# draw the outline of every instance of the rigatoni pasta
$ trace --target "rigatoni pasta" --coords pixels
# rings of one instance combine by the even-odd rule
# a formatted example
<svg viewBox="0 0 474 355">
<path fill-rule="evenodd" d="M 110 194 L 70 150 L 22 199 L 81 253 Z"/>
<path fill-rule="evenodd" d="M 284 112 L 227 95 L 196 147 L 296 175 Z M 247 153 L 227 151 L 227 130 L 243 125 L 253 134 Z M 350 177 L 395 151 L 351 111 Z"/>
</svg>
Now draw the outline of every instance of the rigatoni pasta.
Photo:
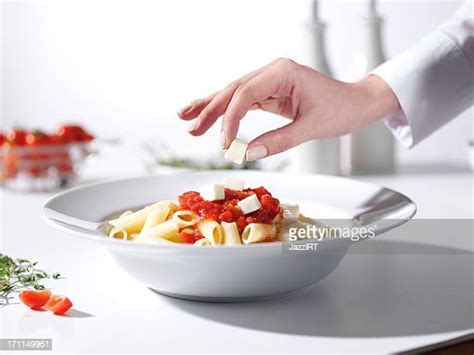
<svg viewBox="0 0 474 355">
<path fill-rule="evenodd" d="M 256 223 L 252 223 L 247 225 L 244 230 L 241 237 L 244 244 L 249 244 L 261 242 L 274 239 L 276 236 L 276 230 L 275 225 L 271 224 Z"/>
<path fill-rule="evenodd" d="M 119 230 L 124 229 L 129 233 L 139 232 L 142 230 L 149 215 L 153 211 L 159 209 L 167 208 L 172 209 L 176 209 L 179 207 L 171 201 L 161 201 L 154 204 L 132 213 L 125 212 L 123 215 L 116 219 L 110 220 L 108 223 Z"/>
<path fill-rule="evenodd" d="M 201 221 L 198 226 L 200 232 L 204 238 L 208 240 L 211 245 L 215 245 L 222 244 L 223 238 L 222 228 L 220 224 L 218 222 L 211 220 L 206 219 L 206 220 Z"/>
<path fill-rule="evenodd" d="M 148 229 L 141 232 L 139 235 L 140 238 L 161 238 L 169 240 L 174 239 L 178 235 L 179 229 L 179 225 L 173 220 L 168 220 Z"/>
<path fill-rule="evenodd" d="M 108 235 L 111 237 L 117 238 L 120 239 L 128 239 L 128 234 L 126 230 L 127 229 L 114 227 L 112 228 L 111 228 Z"/>
<path fill-rule="evenodd" d="M 168 216 L 170 212 L 170 210 L 169 206 L 164 206 L 153 210 L 152 210 L 148 216 L 142 229 L 141 232 L 145 231 L 164 222 Z"/>
<path fill-rule="evenodd" d="M 224 241 L 224 245 L 231 246 L 239 245 L 243 243 L 241 243 L 241 238 L 238 230 L 237 225 L 235 222 L 227 223 L 229 222 L 221 222 L 222 232 L 223 230 Z"/>
<path fill-rule="evenodd" d="M 189 227 L 195 225 L 198 221 L 198 216 L 193 212 L 186 210 L 178 210 L 172 215 L 172 219 L 177 222 L 180 227 L 182 228 Z"/>
</svg>

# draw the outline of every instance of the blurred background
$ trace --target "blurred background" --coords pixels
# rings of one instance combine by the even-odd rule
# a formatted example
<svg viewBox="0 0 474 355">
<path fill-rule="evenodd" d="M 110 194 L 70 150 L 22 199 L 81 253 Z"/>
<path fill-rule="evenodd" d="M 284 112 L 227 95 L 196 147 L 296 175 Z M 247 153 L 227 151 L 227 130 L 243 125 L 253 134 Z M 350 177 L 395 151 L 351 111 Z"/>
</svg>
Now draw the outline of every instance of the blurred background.
<svg viewBox="0 0 474 355">
<path fill-rule="evenodd" d="M 64 122 L 79 122 L 96 136 L 102 138 L 121 138 L 122 145 L 111 150 L 100 159 L 114 159 L 119 153 L 137 157 L 116 171 L 138 170 L 144 159 L 140 148 L 146 141 L 159 148 L 164 144 L 181 155 L 200 156 L 217 153 L 219 149 L 219 124 L 203 137 L 193 138 L 187 132 L 188 123 L 178 120 L 175 112 L 193 99 L 202 97 L 223 87 L 236 78 L 279 57 L 287 57 L 312 66 L 314 36 L 310 25 L 314 19 L 313 2 L 308 0 L 225 0 L 99 1 L 1 1 L 1 99 L 0 116 L 2 130 L 14 126 L 51 129 Z M 364 42 L 363 21 L 369 10 L 369 1 L 320 0 L 316 16 L 325 23 L 325 54 L 334 77 L 344 80 L 356 80 L 360 75 L 357 68 L 359 55 Z M 391 58 L 406 49 L 434 29 L 452 14 L 462 2 L 457 0 L 415 0 L 393 1 L 378 1 L 378 11 L 384 20 L 382 26 L 382 46 L 386 57 Z M 412 150 L 407 150 L 395 142 L 397 171 L 437 172 L 469 169 L 468 141 L 473 135 L 473 108 Z M 286 123 L 283 119 L 261 112 L 250 112 L 243 123 L 240 136 L 249 140 L 263 132 Z M 271 164 L 292 157 L 289 152 L 266 160 Z"/>
</svg>

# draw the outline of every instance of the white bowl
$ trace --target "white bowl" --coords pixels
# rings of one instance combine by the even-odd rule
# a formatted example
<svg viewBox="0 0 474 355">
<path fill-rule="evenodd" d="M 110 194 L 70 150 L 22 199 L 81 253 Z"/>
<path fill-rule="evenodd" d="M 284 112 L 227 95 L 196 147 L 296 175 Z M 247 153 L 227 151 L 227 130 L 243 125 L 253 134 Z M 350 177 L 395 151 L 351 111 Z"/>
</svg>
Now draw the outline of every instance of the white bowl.
<svg viewBox="0 0 474 355">
<path fill-rule="evenodd" d="M 185 299 L 220 302 L 252 301 L 278 297 L 289 294 L 318 282 L 331 273 L 342 259 L 352 243 L 349 239 L 336 239 L 322 242 L 315 253 L 293 253 L 285 251 L 282 243 L 265 243 L 232 247 L 196 247 L 192 245 L 146 245 L 131 241 L 106 238 L 102 232 L 102 223 L 110 216 L 118 212 L 147 205 L 159 200 L 174 199 L 183 192 L 195 189 L 200 186 L 221 181 L 226 174 L 243 178 L 249 187 L 264 186 L 283 202 L 288 201 L 300 203 L 303 214 L 316 218 L 346 218 L 360 225 L 376 225 L 376 233 L 380 234 L 397 226 L 412 218 L 416 211 L 416 205 L 407 197 L 393 190 L 344 178 L 318 175 L 289 175 L 251 171 L 211 171 L 126 179 L 90 184 L 65 191 L 48 200 L 43 207 L 43 215 L 49 224 L 68 233 L 75 234 L 106 246 L 121 266 L 136 278 L 155 291 L 171 296 Z"/>
</svg>

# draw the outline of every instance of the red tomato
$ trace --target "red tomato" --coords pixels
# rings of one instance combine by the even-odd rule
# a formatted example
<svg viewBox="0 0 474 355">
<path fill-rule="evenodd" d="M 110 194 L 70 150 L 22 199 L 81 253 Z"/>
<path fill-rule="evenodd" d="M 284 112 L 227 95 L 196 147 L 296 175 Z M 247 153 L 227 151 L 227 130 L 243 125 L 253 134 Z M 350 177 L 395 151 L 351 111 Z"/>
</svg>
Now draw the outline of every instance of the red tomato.
<svg viewBox="0 0 474 355">
<path fill-rule="evenodd" d="M 25 140 L 26 145 L 34 146 L 38 146 L 50 144 L 52 142 L 51 141 L 50 137 L 46 134 L 38 130 L 29 133 L 27 133 Z"/>
<path fill-rule="evenodd" d="M 180 232 L 180 239 L 182 243 L 191 244 L 193 244 L 195 242 L 195 238 L 193 234 L 191 233 L 182 232 L 181 234 Z"/>
<path fill-rule="evenodd" d="M 77 125 L 62 125 L 58 130 L 55 135 L 62 143 L 81 142 L 88 142 L 93 140 L 94 136 L 84 130 L 81 126 Z"/>
<path fill-rule="evenodd" d="M 7 136 L 8 141 L 16 145 L 24 145 L 26 142 L 26 138 L 27 132 L 24 130 L 19 129 L 15 129 L 11 131 L 10 131 Z"/>
<path fill-rule="evenodd" d="M 37 308 L 41 307 L 47 303 L 51 296 L 51 292 L 48 290 L 27 290 L 20 292 L 19 297 L 20 301 L 27 306 L 31 308 Z"/>
<path fill-rule="evenodd" d="M 271 193 L 262 186 L 254 189 L 253 190 L 257 195 L 259 198 L 264 195 L 270 195 L 271 197 Z"/>
<path fill-rule="evenodd" d="M 80 139 L 80 140 L 84 142 L 88 142 L 94 140 L 95 138 L 94 136 L 86 132 L 85 131 Z"/>
<path fill-rule="evenodd" d="M 50 135 L 50 143 L 56 145 L 66 144 L 67 142 L 65 139 L 65 137 L 61 136 L 56 133 L 54 133 Z"/>
<path fill-rule="evenodd" d="M 16 177 L 17 173 L 17 164 L 19 159 L 17 155 L 13 150 L 13 145 L 9 142 L 5 142 L 2 148 L 6 149 L 6 153 L 4 157 L 3 156 L 5 163 L 6 171 L 3 177 L 7 179 L 8 179 Z"/>
<path fill-rule="evenodd" d="M 45 303 L 45 308 L 50 311 L 57 315 L 62 315 L 66 313 L 73 305 L 71 301 L 65 296 L 61 295 L 53 295 L 53 297 L 52 295 L 46 304 Z"/>
<path fill-rule="evenodd" d="M 65 143 L 69 143 L 77 141 L 80 141 L 82 136 L 84 132 L 82 128 L 82 127 L 75 125 L 63 125 L 57 130 L 56 135 L 57 136 Z"/>
<path fill-rule="evenodd" d="M 198 192 L 193 191 L 189 191 L 182 194 L 178 196 L 179 203 L 182 208 L 184 209 L 188 209 L 188 210 L 194 205 L 199 202 L 203 202 L 203 199 Z"/>
<path fill-rule="evenodd" d="M 186 192 L 179 196 L 179 200 L 180 208 L 193 211 L 203 219 L 207 218 L 219 222 L 225 222 L 229 223 L 236 222 L 240 233 L 249 223 L 272 223 L 274 219 L 277 215 L 282 213 L 279 200 L 273 197 L 269 191 L 263 187 L 259 187 L 254 189 L 249 188 L 242 191 L 238 191 L 225 189 L 225 199 L 218 201 L 205 201 L 198 192 L 192 191 Z M 239 201 L 249 196 L 255 194 L 260 201 L 262 208 L 245 216 L 237 205 Z"/>
<path fill-rule="evenodd" d="M 258 221 L 256 217 L 248 216 L 250 217 L 246 217 L 245 222 L 246 220 L 246 224 L 257 223 Z"/>
<path fill-rule="evenodd" d="M 243 214 L 241 210 L 237 206 L 238 201 L 231 201 L 225 205 L 225 208 L 226 210 L 231 212 L 233 221 L 236 221 L 239 217 L 243 216 Z"/>
<path fill-rule="evenodd" d="M 233 222 L 233 219 L 232 212 L 227 210 L 223 212 L 219 215 L 219 220 L 225 222 L 229 223 Z"/>
<path fill-rule="evenodd" d="M 252 194 L 251 189 L 246 189 L 242 191 L 232 190 L 226 188 L 225 191 L 225 200 L 227 201 L 235 199 L 237 200 L 241 200 L 247 197 Z"/>
<path fill-rule="evenodd" d="M 188 233 L 184 232 L 180 233 L 180 238 L 182 243 L 190 244 L 194 244 L 195 242 L 203 237 L 200 232 L 196 229 L 193 233 Z"/>
<path fill-rule="evenodd" d="M 239 233 L 242 233 L 246 226 L 247 225 L 246 220 L 244 216 L 242 216 L 238 218 L 236 222 Z"/>
<path fill-rule="evenodd" d="M 28 152 L 21 158 L 31 159 L 31 164 L 27 169 L 30 175 L 34 177 L 38 177 L 46 174 L 47 170 L 47 166 L 44 166 L 44 161 L 50 158 L 50 154 L 42 150 L 41 147 L 45 146 L 50 144 L 50 137 L 46 134 L 38 130 L 36 130 L 31 132 L 27 133 L 25 140 L 26 145 L 29 147 Z"/>
<path fill-rule="evenodd" d="M 74 172 L 73 166 L 68 156 L 65 158 L 61 159 L 59 163 L 56 166 L 59 171 L 61 177 L 62 176 L 68 176 L 73 174 Z"/>
<path fill-rule="evenodd" d="M 7 142 L 6 141 L 6 138 L 4 134 L 0 133 L 0 146 L 4 144 L 3 143 Z"/>
</svg>

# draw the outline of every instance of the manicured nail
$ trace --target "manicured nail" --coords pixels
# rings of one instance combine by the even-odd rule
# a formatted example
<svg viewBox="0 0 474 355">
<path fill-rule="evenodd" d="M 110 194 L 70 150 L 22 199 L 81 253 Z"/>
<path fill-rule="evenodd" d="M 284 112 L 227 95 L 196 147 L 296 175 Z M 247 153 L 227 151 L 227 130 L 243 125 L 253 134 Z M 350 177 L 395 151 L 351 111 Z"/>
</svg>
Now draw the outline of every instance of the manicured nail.
<svg viewBox="0 0 474 355">
<path fill-rule="evenodd" d="M 226 149 L 226 135 L 224 131 L 221 131 L 220 143 L 221 149 Z"/>
<path fill-rule="evenodd" d="M 188 130 L 188 132 L 193 132 L 195 130 L 199 123 L 199 121 L 197 118 L 191 125 Z"/>
<path fill-rule="evenodd" d="M 190 110 L 193 106 L 193 105 L 191 102 L 190 104 L 183 108 L 178 111 L 179 114 L 181 114 L 185 113 Z"/>
<path fill-rule="evenodd" d="M 266 147 L 262 145 L 256 145 L 258 146 L 250 147 L 248 150 L 246 154 L 246 158 L 248 161 L 252 161 L 256 160 L 261 159 L 267 156 L 268 152 Z"/>
</svg>

